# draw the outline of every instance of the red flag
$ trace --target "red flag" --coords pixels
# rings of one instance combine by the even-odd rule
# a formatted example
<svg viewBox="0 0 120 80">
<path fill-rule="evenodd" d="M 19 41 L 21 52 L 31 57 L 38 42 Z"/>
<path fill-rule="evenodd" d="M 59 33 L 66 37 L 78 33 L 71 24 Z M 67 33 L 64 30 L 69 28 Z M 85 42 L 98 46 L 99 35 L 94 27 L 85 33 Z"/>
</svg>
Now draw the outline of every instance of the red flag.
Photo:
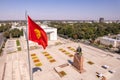
<svg viewBox="0 0 120 80">
<path fill-rule="evenodd" d="M 45 31 L 38 25 L 28 16 L 28 34 L 29 38 L 28 36 L 29 40 L 30 40 L 34 42 L 36 42 L 40 45 L 42 45 L 44 49 L 47 47 L 48 43 L 47 35 Z"/>
</svg>

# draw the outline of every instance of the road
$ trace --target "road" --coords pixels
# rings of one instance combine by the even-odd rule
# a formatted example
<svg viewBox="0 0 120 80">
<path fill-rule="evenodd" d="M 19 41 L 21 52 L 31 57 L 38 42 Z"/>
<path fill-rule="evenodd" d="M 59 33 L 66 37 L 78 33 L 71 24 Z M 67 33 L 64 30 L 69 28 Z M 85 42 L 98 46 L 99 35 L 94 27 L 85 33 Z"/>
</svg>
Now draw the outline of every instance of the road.
<svg viewBox="0 0 120 80">
<path fill-rule="evenodd" d="M 3 33 L 0 33 L 0 48 L 1 48 L 5 38 L 3 37 Z"/>
</svg>

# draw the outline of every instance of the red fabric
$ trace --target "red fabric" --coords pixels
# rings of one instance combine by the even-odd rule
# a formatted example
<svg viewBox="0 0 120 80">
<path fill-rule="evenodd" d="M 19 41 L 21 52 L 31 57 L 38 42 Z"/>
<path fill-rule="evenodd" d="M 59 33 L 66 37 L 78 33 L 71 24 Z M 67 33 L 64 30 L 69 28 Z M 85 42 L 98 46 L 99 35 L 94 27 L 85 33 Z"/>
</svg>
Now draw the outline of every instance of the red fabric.
<svg viewBox="0 0 120 80">
<path fill-rule="evenodd" d="M 40 45 L 42 45 L 44 49 L 47 47 L 48 43 L 47 35 L 45 31 L 38 25 L 28 16 L 28 39 L 34 42 L 36 42 Z"/>
</svg>

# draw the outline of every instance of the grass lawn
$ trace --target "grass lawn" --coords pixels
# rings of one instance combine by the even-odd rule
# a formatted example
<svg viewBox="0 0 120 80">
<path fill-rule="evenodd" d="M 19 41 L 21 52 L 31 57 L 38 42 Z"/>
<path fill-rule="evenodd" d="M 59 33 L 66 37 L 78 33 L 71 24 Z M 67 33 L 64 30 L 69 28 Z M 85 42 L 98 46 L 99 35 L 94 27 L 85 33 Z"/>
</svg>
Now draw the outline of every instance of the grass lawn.
<svg viewBox="0 0 120 80">
<path fill-rule="evenodd" d="M 20 44 L 19 40 L 16 40 L 17 47 L 18 46 L 20 46 Z"/>
<path fill-rule="evenodd" d="M 21 47 L 16 48 L 19 50 L 17 51 L 21 51 Z"/>
</svg>

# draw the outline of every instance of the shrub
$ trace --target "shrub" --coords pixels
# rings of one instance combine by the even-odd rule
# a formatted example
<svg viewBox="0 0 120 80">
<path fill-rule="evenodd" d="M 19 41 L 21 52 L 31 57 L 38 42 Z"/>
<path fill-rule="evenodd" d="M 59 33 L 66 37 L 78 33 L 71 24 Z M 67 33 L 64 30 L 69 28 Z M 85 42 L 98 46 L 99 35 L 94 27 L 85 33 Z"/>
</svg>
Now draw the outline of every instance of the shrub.
<svg viewBox="0 0 120 80">
<path fill-rule="evenodd" d="M 90 61 L 86 62 L 91 65 L 94 64 L 94 63 Z"/>
<path fill-rule="evenodd" d="M 20 46 L 20 44 L 19 40 L 16 40 L 17 47 L 18 46 Z"/>
</svg>

